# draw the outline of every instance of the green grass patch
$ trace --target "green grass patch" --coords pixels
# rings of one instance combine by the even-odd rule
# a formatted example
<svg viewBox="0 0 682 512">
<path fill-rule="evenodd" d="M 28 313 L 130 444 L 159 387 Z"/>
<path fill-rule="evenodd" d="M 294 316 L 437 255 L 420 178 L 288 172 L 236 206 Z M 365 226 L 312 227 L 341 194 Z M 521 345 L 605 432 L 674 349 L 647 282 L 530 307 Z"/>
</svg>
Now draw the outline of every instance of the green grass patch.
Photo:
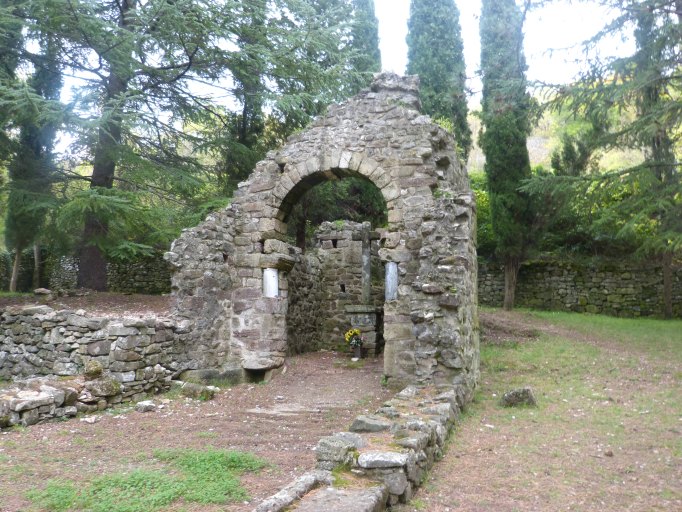
<svg viewBox="0 0 682 512">
<path fill-rule="evenodd" d="M 243 472 L 260 470 L 266 463 L 250 454 L 232 451 L 210 449 L 204 451 L 182 450 L 162 450 L 154 453 L 155 458 L 172 466 L 175 471 L 163 471 L 138 469 L 130 473 L 107 475 L 99 477 L 77 490 L 72 482 L 50 481 L 43 490 L 30 492 L 28 497 L 42 509 L 59 512 L 73 510 L 92 512 L 130 512 L 162 510 L 178 499 L 201 504 L 221 504 L 248 499 L 248 494 L 240 484 L 238 476 Z"/>
<path fill-rule="evenodd" d="M 4 298 L 25 297 L 32 297 L 35 295 L 32 293 L 12 292 L 4 291 L 0 291 L 0 298 Z"/>
<path fill-rule="evenodd" d="M 549 321 L 554 324 L 575 330 L 580 333 L 622 343 L 632 348 L 645 351 L 650 355 L 656 357 L 673 358 L 678 362 L 682 363 L 682 320 L 662 320 L 647 318 L 619 318 L 602 315 L 581 314 L 560 312 L 549 312 L 533 311 L 532 315 Z"/>
</svg>

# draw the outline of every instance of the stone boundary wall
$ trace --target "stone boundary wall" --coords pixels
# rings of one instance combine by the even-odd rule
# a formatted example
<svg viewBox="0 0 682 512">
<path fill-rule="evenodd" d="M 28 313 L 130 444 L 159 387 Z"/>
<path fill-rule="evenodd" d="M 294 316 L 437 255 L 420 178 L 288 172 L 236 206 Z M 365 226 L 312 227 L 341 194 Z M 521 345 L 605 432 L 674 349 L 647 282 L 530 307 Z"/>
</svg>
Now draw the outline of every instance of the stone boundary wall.
<svg viewBox="0 0 682 512">
<path fill-rule="evenodd" d="M 162 294 L 171 293 L 171 277 L 169 265 L 163 259 L 163 255 L 159 254 L 154 256 L 143 258 L 124 263 L 114 262 L 109 262 L 107 266 L 107 275 L 109 291 L 121 293 Z M 61 257 L 58 261 L 50 263 L 50 267 L 48 271 L 49 289 L 77 289 L 78 260 L 73 257 Z"/>
<path fill-rule="evenodd" d="M 8 307 L 0 316 L 0 379 L 6 380 L 37 376 L 52 376 L 69 377 L 84 374 L 86 365 L 95 362 L 121 385 L 121 400 L 139 400 L 148 393 L 167 388 L 171 377 L 183 369 L 181 361 L 185 359 L 182 344 L 186 331 L 183 323 L 176 323 L 164 318 L 107 318 L 86 316 L 83 311 L 56 311 L 47 306 Z"/>
<path fill-rule="evenodd" d="M 298 478 L 279 492 L 258 505 L 253 512 L 276 512 L 294 509 L 304 511 L 331 510 L 352 510 L 358 512 L 374 512 L 409 501 L 432 467 L 442 456 L 446 441 L 457 422 L 461 412 L 467 401 L 467 396 L 455 387 L 424 387 L 408 386 L 371 415 L 357 417 L 348 431 L 321 438 L 316 447 L 317 469 Z M 340 468 L 365 481 L 357 485 L 335 487 L 331 471 Z M 318 487 L 325 487 L 314 493 L 309 492 Z"/>
<path fill-rule="evenodd" d="M 663 281 L 661 265 L 645 265 L 608 263 L 592 266 L 566 262 L 554 262 L 534 261 L 522 264 L 519 272 L 516 295 L 516 305 L 526 307 L 564 311 L 595 313 L 624 317 L 661 316 L 663 309 Z M 504 276 L 502 268 L 488 263 L 479 262 L 478 295 L 480 304 L 499 307 L 503 304 Z M 673 317 L 682 318 L 682 266 L 673 267 Z"/>
</svg>

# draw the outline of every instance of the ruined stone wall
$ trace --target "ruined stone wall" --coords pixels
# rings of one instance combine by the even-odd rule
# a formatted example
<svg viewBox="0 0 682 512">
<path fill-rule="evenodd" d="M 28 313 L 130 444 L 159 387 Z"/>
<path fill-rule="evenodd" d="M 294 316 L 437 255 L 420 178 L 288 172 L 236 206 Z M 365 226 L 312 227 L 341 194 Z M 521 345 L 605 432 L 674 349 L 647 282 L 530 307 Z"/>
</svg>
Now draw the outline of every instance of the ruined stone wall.
<svg viewBox="0 0 682 512">
<path fill-rule="evenodd" d="M 240 315 L 244 309 L 243 301 L 250 299 L 242 294 L 233 297 L 233 284 L 238 280 L 260 279 L 259 269 L 237 269 L 234 265 L 236 244 L 251 243 L 243 237 L 236 237 L 234 220 L 237 210 L 233 207 L 210 214 L 200 226 L 184 230 L 182 236 L 174 242 L 164 257 L 175 271 L 172 276 L 171 287 L 174 300 L 174 315 L 192 324 L 184 338 L 185 358 L 187 369 L 219 368 L 223 371 L 241 373 L 239 365 L 228 364 L 233 315 Z M 239 303 L 233 312 L 233 299 Z"/>
<path fill-rule="evenodd" d="M 230 206 L 195 228 L 188 230 L 176 241 L 167 256 L 176 269 L 173 279 L 176 314 L 194 322 L 188 353 L 196 366 L 262 372 L 282 366 L 288 347 L 287 313 L 289 305 L 286 294 L 264 297 L 263 269 L 279 272 L 280 285 L 296 263 L 296 251 L 287 241 L 287 221 L 292 208 L 307 190 L 324 181 L 354 176 L 371 182 L 379 190 L 386 203 L 388 224 L 379 241 L 378 254 L 383 264 L 397 264 L 399 284 L 396 298 L 384 304 L 385 330 L 384 370 L 389 379 L 409 383 L 453 383 L 473 391 L 478 373 L 478 326 L 475 312 L 476 294 L 476 264 L 474 242 L 475 206 L 466 173 L 458 160 L 456 144 L 451 135 L 419 112 L 418 78 L 383 74 L 376 77 L 371 88 L 342 104 L 330 106 L 326 114 L 305 130 L 289 138 L 286 145 L 259 162 L 248 180 L 240 184 Z"/>
<path fill-rule="evenodd" d="M 123 318 L 117 319 L 85 316 L 84 312 L 56 311 L 47 306 L 8 307 L 0 316 L 0 380 L 41 375 L 72 376 L 82 374 L 86 363 L 96 360 L 114 378 L 123 385 L 122 399 L 138 399 L 145 393 L 167 387 L 172 373 L 178 369 L 183 351 L 176 342 L 183 336 L 183 328 L 166 319 L 158 318 Z"/>
<path fill-rule="evenodd" d="M 299 353 L 320 350 L 348 350 L 343 336 L 346 330 L 351 329 L 350 317 L 345 307 L 362 304 L 362 241 L 352 239 L 362 233 L 363 227 L 361 223 L 340 220 L 333 222 L 323 222 L 314 235 L 314 247 L 298 258 L 291 271 L 287 274 L 289 307 L 287 314 L 289 353 Z M 384 295 L 383 275 L 384 271 L 378 256 L 378 241 L 374 240 L 371 247 L 372 279 L 371 305 L 382 308 Z"/>
<path fill-rule="evenodd" d="M 125 263 L 111 262 L 107 263 L 107 277 L 109 292 L 125 293 L 158 294 L 171 293 L 171 274 L 168 263 L 159 255 L 136 259 Z M 77 288 L 78 260 L 72 257 L 62 257 L 55 261 L 49 262 L 48 277 L 48 287 L 53 290 Z"/>
<path fill-rule="evenodd" d="M 362 224 L 346 221 L 324 222 L 314 235 L 316 252 L 321 262 L 322 269 L 321 276 L 322 284 L 321 311 L 324 318 L 322 328 L 323 338 L 322 347 L 326 349 L 346 350 L 343 334 L 351 327 L 345 306 L 365 305 L 362 298 L 362 242 L 352 238 L 361 234 L 363 229 Z M 371 293 L 369 305 L 383 308 L 384 296 L 384 270 L 378 255 L 379 243 L 377 239 L 371 242 L 370 256 L 371 262 Z"/>
<path fill-rule="evenodd" d="M 516 294 L 516 304 L 525 307 L 563 311 L 597 313 L 625 317 L 652 316 L 661 315 L 663 310 L 663 279 L 660 265 L 639 265 L 620 262 L 585 265 L 569 262 L 534 261 L 522 264 L 519 273 Z M 504 269 L 488 264 L 481 264 L 478 285 L 481 304 L 501 307 L 504 291 Z M 682 267 L 677 267 L 673 273 L 673 316 L 682 318 Z"/>
<path fill-rule="evenodd" d="M 296 354 L 320 350 L 325 340 L 322 329 L 324 318 L 322 303 L 323 295 L 321 273 L 321 264 L 316 251 L 312 251 L 298 257 L 296 263 L 286 277 L 289 304 L 287 315 L 288 354 Z"/>
</svg>

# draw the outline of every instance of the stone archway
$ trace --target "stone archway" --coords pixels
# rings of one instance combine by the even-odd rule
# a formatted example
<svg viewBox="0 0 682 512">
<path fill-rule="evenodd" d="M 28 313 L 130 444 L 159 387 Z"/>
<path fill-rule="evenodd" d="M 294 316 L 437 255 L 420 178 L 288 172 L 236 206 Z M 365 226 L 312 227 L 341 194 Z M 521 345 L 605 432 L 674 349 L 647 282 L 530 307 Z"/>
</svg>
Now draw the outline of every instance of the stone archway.
<svg viewBox="0 0 682 512">
<path fill-rule="evenodd" d="M 248 180 L 240 184 L 230 207 L 210 215 L 202 224 L 183 233 L 166 256 L 175 269 L 173 281 L 176 314 L 187 321 L 177 350 L 184 353 L 186 368 L 209 369 L 236 376 L 273 369 L 283 364 L 287 351 L 286 317 L 288 305 L 284 276 L 301 260 L 299 252 L 286 238 L 286 221 L 291 208 L 304 192 L 321 181 L 354 175 L 370 181 L 380 190 L 388 208 L 388 225 L 381 235 L 379 255 L 382 261 L 399 277 L 395 293 L 384 303 L 385 375 L 399 382 L 456 384 L 466 396 L 474 387 L 478 374 L 478 327 L 476 308 L 475 208 L 466 173 L 459 164 L 453 138 L 419 111 L 418 78 L 385 74 L 377 76 L 370 89 L 342 104 L 329 107 L 328 113 L 306 130 L 289 138 L 286 145 L 260 162 Z M 277 296 L 264 296 L 264 275 L 278 274 Z"/>
</svg>

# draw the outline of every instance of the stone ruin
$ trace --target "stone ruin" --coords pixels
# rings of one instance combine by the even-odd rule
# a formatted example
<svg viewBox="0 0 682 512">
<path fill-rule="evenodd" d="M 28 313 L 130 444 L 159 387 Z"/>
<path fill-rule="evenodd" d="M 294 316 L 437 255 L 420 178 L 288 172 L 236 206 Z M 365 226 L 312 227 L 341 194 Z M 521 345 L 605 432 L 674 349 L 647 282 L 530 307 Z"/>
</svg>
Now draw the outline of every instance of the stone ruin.
<svg viewBox="0 0 682 512">
<path fill-rule="evenodd" d="M 87 316 L 83 311 L 56 311 L 46 305 L 8 308 L 0 314 L 0 379 L 15 379 L 13 387 L 0 391 L 0 428 L 100 410 L 168 388 L 174 378 L 221 377 L 239 381 L 265 379 L 283 365 L 287 354 L 340 347 L 345 329 L 356 326 L 364 332 L 367 352 L 383 358 L 385 377 L 397 385 L 410 384 L 373 414 L 356 418 L 349 431 L 322 438 L 316 447 L 317 469 L 302 476 L 255 508 L 256 512 L 283 510 L 298 500 L 297 510 L 376 510 L 408 501 L 436 460 L 441 457 L 446 438 L 463 407 L 469 402 L 478 378 L 479 352 L 476 286 L 475 207 L 465 171 L 460 166 L 453 137 L 419 112 L 418 79 L 387 74 L 378 75 L 370 88 L 343 104 L 330 107 L 327 114 L 257 165 L 250 179 L 241 184 L 230 206 L 183 233 L 165 256 L 173 267 L 174 309 L 170 318 L 103 318 Z M 344 221 L 324 223 L 315 233 L 314 248 L 304 253 L 287 238 L 287 222 L 292 208 L 305 192 L 321 182 L 352 176 L 367 180 L 379 190 L 387 205 L 388 223 L 382 227 Z M 372 484 L 351 489 L 334 489 L 331 468 L 346 467 Z M 44 375 L 20 383 L 17 378 Z M 321 492 L 307 492 L 323 484 Z"/>
<path fill-rule="evenodd" d="M 174 317 L 186 323 L 182 341 L 186 354 L 185 366 L 199 376 L 229 377 L 240 380 L 262 379 L 283 365 L 287 354 L 332 347 L 340 341 L 344 330 L 354 325 L 366 332 L 370 350 L 383 353 L 385 377 L 398 384 L 452 384 L 466 402 L 478 379 L 479 339 L 476 299 L 475 204 L 464 168 L 460 164 L 453 136 L 419 112 L 418 78 L 378 74 L 370 88 L 342 104 L 330 106 L 326 114 L 259 163 L 247 181 L 241 183 L 229 207 L 211 215 L 197 227 L 185 230 L 165 256 L 173 267 Z M 388 224 L 384 227 L 330 223 L 317 233 L 317 249 L 303 253 L 287 236 L 287 222 L 292 208 L 307 190 L 322 182 L 354 176 L 369 181 L 380 190 L 387 206 Z"/>
</svg>

